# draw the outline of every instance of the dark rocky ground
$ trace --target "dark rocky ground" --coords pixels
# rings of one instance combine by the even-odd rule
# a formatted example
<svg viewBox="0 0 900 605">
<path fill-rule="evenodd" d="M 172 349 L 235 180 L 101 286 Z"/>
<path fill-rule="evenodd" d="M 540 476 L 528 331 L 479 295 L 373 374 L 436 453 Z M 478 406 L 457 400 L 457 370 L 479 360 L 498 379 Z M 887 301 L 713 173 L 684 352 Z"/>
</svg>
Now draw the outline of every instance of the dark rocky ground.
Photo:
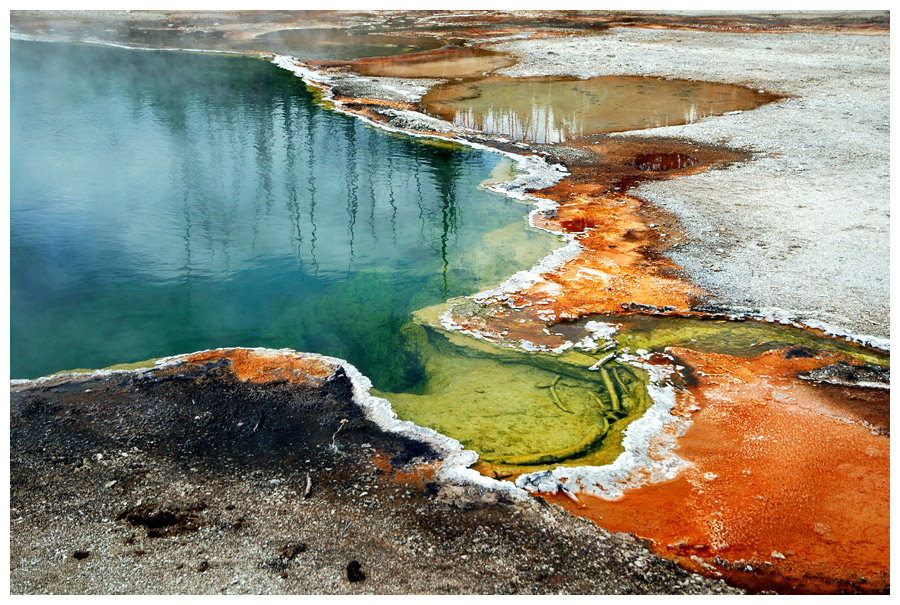
<svg viewBox="0 0 900 605">
<path fill-rule="evenodd" d="M 540 500 L 509 502 L 491 492 L 429 481 L 434 454 L 427 446 L 379 430 L 351 400 L 350 381 L 340 372 L 318 388 L 290 382 L 259 384 L 238 381 L 228 360 L 139 373 L 60 377 L 47 382 L 14 385 L 11 390 L 10 591 L 14 593 L 736 593 L 719 581 L 696 576 L 652 554 L 645 544 L 629 535 L 613 534 Z"/>
</svg>

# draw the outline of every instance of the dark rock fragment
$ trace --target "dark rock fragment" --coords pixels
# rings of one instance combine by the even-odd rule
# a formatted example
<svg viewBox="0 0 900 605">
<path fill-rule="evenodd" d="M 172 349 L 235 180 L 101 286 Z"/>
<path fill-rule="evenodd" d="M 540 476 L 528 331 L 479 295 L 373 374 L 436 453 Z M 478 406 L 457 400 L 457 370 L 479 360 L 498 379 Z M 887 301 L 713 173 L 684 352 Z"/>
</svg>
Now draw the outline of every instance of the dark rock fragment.
<svg viewBox="0 0 900 605">
<path fill-rule="evenodd" d="M 142 526 L 147 528 L 147 537 L 156 538 L 182 534 L 186 532 L 198 531 L 201 520 L 197 512 L 206 508 L 204 501 L 196 504 L 185 508 L 173 505 L 169 505 L 159 508 L 143 505 L 122 511 L 117 515 L 116 520 L 124 520 L 134 527 Z"/>
<path fill-rule="evenodd" d="M 78 560 L 82 560 L 87 558 L 90 554 L 88 551 L 82 550 L 77 550 L 73 552 L 73 557 Z"/>
<path fill-rule="evenodd" d="M 284 559 L 291 560 L 295 558 L 299 554 L 306 551 L 307 547 L 305 543 L 294 543 L 292 542 L 284 544 L 278 552 L 278 556 Z"/>
<path fill-rule="evenodd" d="M 890 388 L 890 370 L 869 364 L 857 365 L 843 361 L 822 367 L 799 377 L 805 380 L 847 386 L 879 386 L 883 388 Z"/>
<path fill-rule="evenodd" d="M 361 565 L 358 561 L 354 560 L 349 563 L 347 567 L 347 578 L 349 582 L 359 582 L 365 580 L 366 577 L 364 573 L 361 569 Z"/>
<path fill-rule="evenodd" d="M 687 155 L 676 153 L 650 153 L 637 156 L 632 163 L 638 170 L 648 172 L 662 172 L 691 167 L 699 163 L 698 159 Z"/>
<path fill-rule="evenodd" d="M 816 350 L 806 346 L 797 346 L 789 349 L 784 353 L 785 359 L 800 358 L 815 358 L 818 352 Z"/>
</svg>

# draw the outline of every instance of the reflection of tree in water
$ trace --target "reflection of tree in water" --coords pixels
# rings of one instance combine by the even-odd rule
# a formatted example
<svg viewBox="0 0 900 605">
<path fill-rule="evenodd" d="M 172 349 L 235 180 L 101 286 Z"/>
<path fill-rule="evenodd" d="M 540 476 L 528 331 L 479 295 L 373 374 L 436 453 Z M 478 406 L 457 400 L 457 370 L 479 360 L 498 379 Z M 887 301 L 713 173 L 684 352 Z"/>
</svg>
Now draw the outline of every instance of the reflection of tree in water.
<svg viewBox="0 0 900 605">
<path fill-rule="evenodd" d="M 389 154 L 386 158 L 386 165 L 387 177 L 386 181 L 387 191 L 387 197 L 388 203 L 391 209 L 391 225 L 392 241 L 396 247 L 397 241 L 397 208 L 393 184 L 394 175 L 393 170 L 393 165 L 394 161 L 393 154 Z"/>
<path fill-rule="evenodd" d="M 346 209 L 348 217 L 349 254 L 348 275 L 352 267 L 355 256 L 354 250 L 355 228 L 358 207 L 357 190 L 358 186 L 357 161 L 358 153 L 356 145 L 356 124 L 345 120 L 343 125 L 342 132 L 344 140 L 344 149 L 347 154 L 346 168 L 344 171 L 346 187 Z"/>
<path fill-rule="evenodd" d="M 457 234 L 458 220 L 458 212 L 455 185 L 462 172 L 462 164 L 459 153 L 445 150 L 440 150 L 432 156 L 433 173 L 438 194 L 440 221 L 440 236 L 434 244 L 438 247 L 442 264 L 443 292 L 444 297 L 448 296 L 448 285 L 447 276 L 449 264 L 448 253 L 448 244 L 452 235 Z"/>
<path fill-rule="evenodd" d="M 319 273 L 319 265 L 316 255 L 317 228 L 315 216 L 316 200 L 316 177 L 317 173 L 316 164 L 316 146 L 315 131 L 316 123 L 313 111 L 306 107 L 304 113 L 306 120 L 305 152 L 307 156 L 307 172 L 309 199 L 309 219 L 311 232 L 310 243 L 310 254 L 314 273 L 317 277 Z"/>
<path fill-rule="evenodd" d="M 425 231 L 426 220 L 425 219 L 425 208 L 423 200 L 421 176 L 421 163 L 420 152 L 421 146 L 413 146 L 413 152 L 414 162 L 412 171 L 415 182 L 416 192 L 415 199 L 419 210 L 418 217 L 419 218 L 421 243 L 425 244 L 429 241 Z"/>
<path fill-rule="evenodd" d="M 127 93 L 137 111 L 149 111 L 157 122 L 166 126 L 178 155 L 172 165 L 180 174 L 173 176 L 171 185 L 182 191 L 185 218 L 198 216 L 203 240 L 193 239 L 195 257 L 198 243 L 224 273 L 231 271 L 231 257 L 239 225 L 250 227 L 255 245 L 259 228 L 260 212 L 264 207 L 270 213 L 273 200 L 274 101 L 279 98 L 274 89 L 280 82 L 257 70 L 247 69 L 240 59 L 232 62 L 180 53 L 124 53 L 128 68 L 112 68 L 105 79 L 114 82 L 120 76 L 129 81 L 116 89 Z M 241 216 L 241 203 L 244 199 L 248 165 L 254 169 L 257 188 L 253 217 L 248 226 Z M 250 162 L 247 156 L 248 142 L 252 138 L 255 155 Z M 87 64 L 94 68 L 104 67 L 103 58 Z"/>
<path fill-rule="evenodd" d="M 277 91 L 269 90 L 269 85 L 264 92 L 262 82 L 258 80 L 254 82 L 255 98 L 255 109 L 254 116 L 256 120 L 254 131 L 255 166 L 257 178 L 256 202 L 254 206 L 254 250 L 259 223 L 259 213 L 265 206 L 265 212 L 267 216 L 271 214 L 273 199 L 273 161 L 272 156 L 275 145 L 273 124 L 277 108 L 275 100 L 277 96 Z"/>
<path fill-rule="evenodd" d="M 296 247 L 296 252 L 302 276 L 303 262 L 302 254 L 303 236 L 303 230 L 300 214 L 301 210 L 298 196 L 297 177 L 297 158 L 298 152 L 296 148 L 295 141 L 297 134 L 294 130 L 294 122 L 299 111 L 292 102 L 292 96 L 285 91 L 281 98 L 283 117 L 283 134 L 285 142 L 285 171 L 286 207 L 291 220 L 292 233 Z"/>
<path fill-rule="evenodd" d="M 368 175 L 368 184 L 370 208 L 369 215 L 369 227 L 372 240 L 377 244 L 378 236 L 376 226 L 376 177 L 381 171 L 373 167 L 377 165 L 380 168 L 383 163 L 383 159 L 376 164 L 377 152 L 377 141 L 375 137 L 367 136 L 367 144 L 365 161 L 369 167 L 367 171 Z"/>
</svg>

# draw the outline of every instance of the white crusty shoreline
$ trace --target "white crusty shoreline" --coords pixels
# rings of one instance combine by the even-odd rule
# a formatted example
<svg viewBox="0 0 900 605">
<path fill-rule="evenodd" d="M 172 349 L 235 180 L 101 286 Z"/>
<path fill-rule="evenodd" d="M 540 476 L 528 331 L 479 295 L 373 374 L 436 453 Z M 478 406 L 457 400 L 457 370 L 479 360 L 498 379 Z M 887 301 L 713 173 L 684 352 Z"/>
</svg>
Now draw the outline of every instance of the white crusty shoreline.
<svg viewBox="0 0 900 605">
<path fill-rule="evenodd" d="M 583 78 L 605 75 L 640 75 L 742 84 L 790 97 L 749 111 L 701 120 L 693 124 L 628 132 L 620 135 L 685 139 L 713 145 L 727 145 L 751 151 L 754 159 L 740 164 L 687 177 L 646 182 L 633 193 L 676 214 L 692 242 L 665 251 L 699 285 L 712 293 L 714 303 L 730 308 L 775 309 L 813 328 L 822 323 L 840 335 L 872 335 L 874 339 L 856 337 L 863 342 L 884 343 L 890 336 L 890 232 L 889 36 L 822 33 L 737 33 L 635 28 L 616 28 L 595 35 L 506 42 L 490 47 L 514 54 L 521 62 L 498 72 L 512 76 L 571 75 Z"/>
</svg>

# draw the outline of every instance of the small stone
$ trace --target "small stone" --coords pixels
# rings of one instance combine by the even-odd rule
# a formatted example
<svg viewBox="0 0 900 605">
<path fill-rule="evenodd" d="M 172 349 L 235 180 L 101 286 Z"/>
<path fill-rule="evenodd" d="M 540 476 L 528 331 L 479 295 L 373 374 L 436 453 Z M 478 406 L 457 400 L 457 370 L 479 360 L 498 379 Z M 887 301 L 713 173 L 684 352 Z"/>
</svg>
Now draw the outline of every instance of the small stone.
<svg viewBox="0 0 900 605">
<path fill-rule="evenodd" d="M 202 560 L 195 570 L 198 572 L 204 572 L 209 569 L 209 564 L 207 560 Z"/>
<path fill-rule="evenodd" d="M 73 552 L 73 557 L 78 560 L 82 560 L 87 558 L 88 557 L 90 553 L 88 551 L 82 550 L 77 550 Z"/>
<path fill-rule="evenodd" d="M 350 562 L 347 566 L 347 578 L 349 582 L 359 582 L 365 580 L 366 577 L 364 573 L 361 569 L 361 564 L 355 560 Z"/>
<path fill-rule="evenodd" d="M 306 551 L 307 547 L 305 543 L 285 543 L 278 552 L 279 557 L 290 560 L 294 559 L 299 554 Z"/>
</svg>

